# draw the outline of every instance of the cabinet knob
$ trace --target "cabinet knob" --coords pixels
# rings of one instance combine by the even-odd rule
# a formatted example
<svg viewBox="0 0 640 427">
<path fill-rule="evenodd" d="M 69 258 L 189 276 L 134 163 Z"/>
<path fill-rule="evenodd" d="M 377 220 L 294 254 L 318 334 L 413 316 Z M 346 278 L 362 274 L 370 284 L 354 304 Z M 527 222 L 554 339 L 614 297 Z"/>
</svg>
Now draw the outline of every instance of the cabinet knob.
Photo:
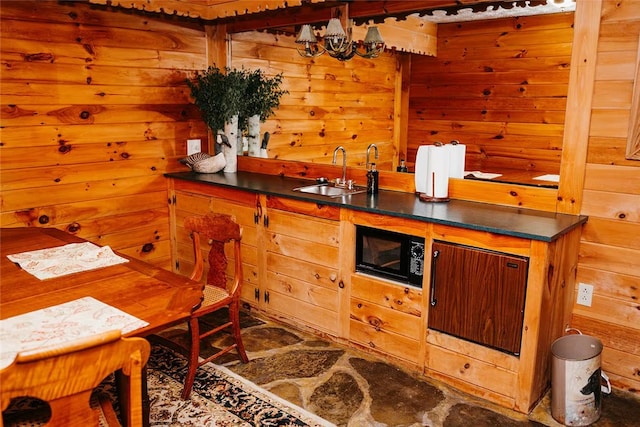
<svg viewBox="0 0 640 427">
<path fill-rule="evenodd" d="M 331 273 L 329 277 L 331 282 L 335 282 L 337 278 L 337 274 L 335 273 Z"/>
<path fill-rule="evenodd" d="M 345 286 L 343 281 L 341 279 L 339 282 L 339 288 L 343 289 Z"/>
</svg>

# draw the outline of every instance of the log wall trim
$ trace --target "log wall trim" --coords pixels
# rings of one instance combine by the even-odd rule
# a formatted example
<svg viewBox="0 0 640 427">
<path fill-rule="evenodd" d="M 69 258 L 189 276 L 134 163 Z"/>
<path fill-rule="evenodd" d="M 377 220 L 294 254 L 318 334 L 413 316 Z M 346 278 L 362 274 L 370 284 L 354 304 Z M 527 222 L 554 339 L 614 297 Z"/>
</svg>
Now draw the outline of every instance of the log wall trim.
<svg viewBox="0 0 640 427">
<path fill-rule="evenodd" d="M 567 112 L 564 131 L 562 159 L 560 173 L 560 184 L 558 194 L 558 212 L 573 214 L 579 214 L 581 207 L 581 194 L 583 186 L 588 136 L 589 130 L 597 54 L 600 20 L 602 5 L 601 1 L 583 1 L 577 3 L 574 21 L 574 38 L 571 64 L 569 92 L 567 98 Z"/>
</svg>

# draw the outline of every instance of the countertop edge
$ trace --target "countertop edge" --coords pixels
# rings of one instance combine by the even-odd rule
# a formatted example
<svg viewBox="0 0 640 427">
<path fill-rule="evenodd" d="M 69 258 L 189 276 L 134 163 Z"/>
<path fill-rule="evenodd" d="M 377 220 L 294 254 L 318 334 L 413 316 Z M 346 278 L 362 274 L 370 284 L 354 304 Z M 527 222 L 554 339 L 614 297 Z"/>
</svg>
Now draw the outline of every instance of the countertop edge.
<svg viewBox="0 0 640 427">
<path fill-rule="evenodd" d="M 165 173 L 164 177 L 240 190 L 343 208 L 456 227 L 539 241 L 551 242 L 587 222 L 588 217 L 584 215 L 570 215 L 468 201 L 453 200 L 449 202 L 438 203 L 422 202 L 413 194 L 386 190 L 380 190 L 378 195 L 358 194 L 344 198 L 329 198 L 325 196 L 294 192 L 292 188 L 313 183 L 312 180 L 254 173 L 241 171 L 236 173 L 201 174 L 194 172 L 181 172 Z M 517 220 L 524 214 L 530 220 L 520 225 L 504 226 L 497 226 L 495 216 L 505 219 Z M 464 216 L 465 212 L 478 221 L 464 221 L 454 218 Z M 380 203 L 383 199 L 391 199 L 392 208 Z M 429 215 L 429 211 L 436 212 Z M 511 224 L 513 220 L 505 222 Z"/>
</svg>

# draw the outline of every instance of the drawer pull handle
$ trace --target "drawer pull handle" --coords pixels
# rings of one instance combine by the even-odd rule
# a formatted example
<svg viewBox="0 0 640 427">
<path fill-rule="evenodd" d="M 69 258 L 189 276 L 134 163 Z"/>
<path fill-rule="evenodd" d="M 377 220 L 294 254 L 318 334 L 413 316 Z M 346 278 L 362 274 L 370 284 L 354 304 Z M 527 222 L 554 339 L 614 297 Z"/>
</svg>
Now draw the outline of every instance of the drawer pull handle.
<svg viewBox="0 0 640 427">
<path fill-rule="evenodd" d="M 430 298 L 430 306 L 436 306 L 437 302 L 437 299 L 435 294 L 436 290 L 436 261 L 440 254 L 439 250 L 434 250 L 433 255 L 431 269 L 431 275 Z"/>
</svg>

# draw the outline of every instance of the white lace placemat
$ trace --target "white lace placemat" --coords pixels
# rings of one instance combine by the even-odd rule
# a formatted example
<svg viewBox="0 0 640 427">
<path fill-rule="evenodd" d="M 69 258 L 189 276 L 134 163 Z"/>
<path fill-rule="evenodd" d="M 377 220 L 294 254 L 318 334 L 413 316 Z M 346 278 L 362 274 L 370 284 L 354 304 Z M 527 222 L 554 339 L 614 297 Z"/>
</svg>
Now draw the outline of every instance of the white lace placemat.
<svg viewBox="0 0 640 427">
<path fill-rule="evenodd" d="M 8 259 L 19 264 L 21 268 L 41 280 L 57 277 L 79 272 L 91 270 L 128 262 L 128 260 L 115 254 L 109 246 L 101 247 L 89 242 L 68 244 L 63 246 L 20 253 L 6 256 Z"/>
<path fill-rule="evenodd" d="M 79 299 L 5 319 L 0 321 L 0 369 L 11 364 L 18 352 L 62 344 L 117 329 L 121 330 L 122 335 L 144 327 L 149 323 L 91 297 L 85 297 Z"/>
</svg>

